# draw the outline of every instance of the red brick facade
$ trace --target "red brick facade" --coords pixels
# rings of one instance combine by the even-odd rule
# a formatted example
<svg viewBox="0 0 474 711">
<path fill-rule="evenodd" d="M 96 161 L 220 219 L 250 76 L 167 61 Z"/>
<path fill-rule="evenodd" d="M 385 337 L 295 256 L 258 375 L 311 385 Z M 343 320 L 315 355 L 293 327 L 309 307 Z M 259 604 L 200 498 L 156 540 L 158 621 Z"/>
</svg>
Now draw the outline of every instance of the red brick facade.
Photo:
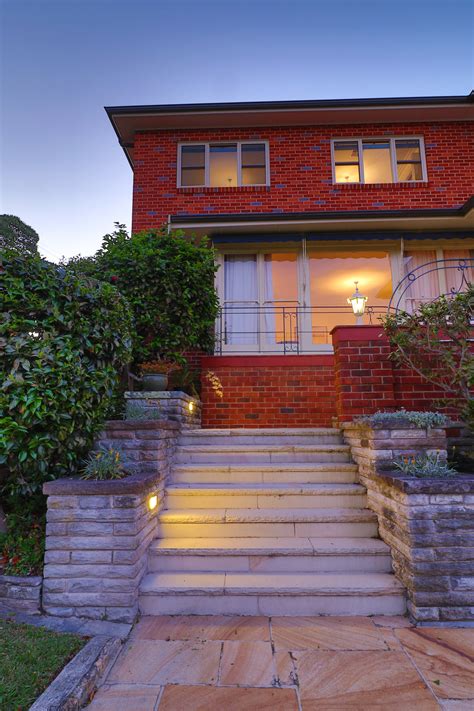
<svg viewBox="0 0 474 711">
<path fill-rule="evenodd" d="M 224 356 L 202 358 L 202 426 L 208 428 L 243 427 L 247 428 L 270 427 L 283 427 L 332 426 L 332 418 L 336 416 L 334 384 L 334 360 L 332 355 L 310 356 Z M 212 370 L 222 383 L 223 398 L 216 396 L 205 373 Z"/>
<path fill-rule="evenodd" d="M 471 122 L 439 123 L 376 124 L 370 125 L 261 128 L 257 129 L 169 130 L 136 134 L 134 153 L 135 159 L 133 213 L 133 231 L 163 226 L 170 214 L 188 214 L 339 211 L 348 210 L 378 210 L 458 207 L 471 196 L 474 183 L 474 134 Z M 428 182 L 378 185 L 332 185 L 330 139 L 342 137 L 381 137 L 385 135 L 404 136 L 423 136 L 425 142 Z M 179 142 L 237 140 L 269 140 L 271 187 L 197 188 L 177 188 L 177 147 Z"/>
</svg>

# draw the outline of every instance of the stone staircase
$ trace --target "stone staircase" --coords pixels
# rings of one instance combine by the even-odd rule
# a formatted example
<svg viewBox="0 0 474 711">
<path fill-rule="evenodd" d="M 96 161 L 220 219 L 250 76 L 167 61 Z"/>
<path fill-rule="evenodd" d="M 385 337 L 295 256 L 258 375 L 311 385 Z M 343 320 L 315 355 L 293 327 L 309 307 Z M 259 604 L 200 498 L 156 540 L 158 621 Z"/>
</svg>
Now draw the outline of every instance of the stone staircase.
<svg viewBox="0 0 474 711">
<path fill-rule="evenodd" d="M 148 573 L 142 581 L 140 592 L 140 609 L 143 614 L 342 615 L 401 614 L 405 612 L 405 591 L 391 573 L 390 550 L 378 537 L 376 516 L 366 508 L 366 490 L 356 482 L 357 466 L 351 463 L 349 450 L 337 429 L 285 429 L 239 430 L 188 430 L 181 435 L 171 479 L 166 490 L 165 508 L 159 515 L 158 537 L 149 548 Z"/>
</svg>

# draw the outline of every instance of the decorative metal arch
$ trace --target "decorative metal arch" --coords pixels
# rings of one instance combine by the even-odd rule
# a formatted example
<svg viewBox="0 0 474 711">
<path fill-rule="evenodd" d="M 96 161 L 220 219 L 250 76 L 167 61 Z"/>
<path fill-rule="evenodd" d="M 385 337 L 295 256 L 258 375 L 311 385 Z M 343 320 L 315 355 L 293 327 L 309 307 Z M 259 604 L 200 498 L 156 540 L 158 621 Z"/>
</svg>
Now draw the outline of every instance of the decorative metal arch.
<svg viewBox="0 0 474 711">
<path fill-rule="evenodd" d="M 445 292 L 438 295 L 453 296 L 466 290 L 471 283 L 474 270 L 474 258 L 459 258 L 457 259 L 447 259 L 432 261 L 417 267 L 407 274 L 398 284 L 392 294 L 388 307 L 388 313 L 398 312 L 406 309 L 401 309 L 400 305 L 406 293 L 414 282 L 423 277 L 434 272 L 448 272 L 455 277 L 455 285 Z"/>
</svg>

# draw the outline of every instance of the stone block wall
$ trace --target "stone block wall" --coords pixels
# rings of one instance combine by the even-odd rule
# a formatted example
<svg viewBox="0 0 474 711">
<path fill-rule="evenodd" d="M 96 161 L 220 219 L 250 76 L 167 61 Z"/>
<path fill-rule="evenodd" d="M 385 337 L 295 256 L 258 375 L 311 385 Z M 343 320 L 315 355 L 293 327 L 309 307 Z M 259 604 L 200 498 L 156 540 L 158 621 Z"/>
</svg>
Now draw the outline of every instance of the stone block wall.
<svg viewBox="0 0 474 711">
<path fill-rule="evenodd" d="M 131 391 L 125 393 L 126 402 L 148 409 L 158 409 L 163 419 L 179 423 L 183 429 L 192 428 L 199 428 L 201 425 L 201 402 L 195 398 L 181 391 L 142 391 Z"/>
<path fill-rule="evenodd" d="M 65 479 L 45 483 L 43 490 L 48 497 L 46 541 L 43 593 L 43 608 L 46 613 L 62 617 L 73 616 L 133 623 L 138 611 L 138 588 L 146 569 L 146 550 L 156 534 L 157 517 L 163 497 L 164 483 L 169 470 L 180 425 L 176 422 L 149 421 L 145 422 L 108 422 L 102 443 L 120 444 L 139 466 L 137 473 L 120 480 L 104 481 Z"/>
<path fill-rule="evenodd" d="M 24 612 L 30 614 L 39 614 L 41 605 L 42 576 L 20 576 L 0 575 L 0 608 L 4 608 L 8 610 Z"/>
<path fill-rule="evenodd" d="M 352 450 L 352 456 L 359 465 L 359 477 L 368 494 L 368 506 L 377 514 L 380 536 L 391 548 L 394 573 L 407 589 L 409 614 L 415 622 L 454 622 L 474 620 L 474 475 L 461 475 L 451 478 L 414 479 L 393 471 L 392 459 L 397 455 L 412 454 L 435 449 L 445 454 L 445 430 L 421 430 L 412 426 L 405 429 L 373 429 L 367 426 L 359 427 L 351 423 L 344 426 L 344 435 Z"/>
</svg>

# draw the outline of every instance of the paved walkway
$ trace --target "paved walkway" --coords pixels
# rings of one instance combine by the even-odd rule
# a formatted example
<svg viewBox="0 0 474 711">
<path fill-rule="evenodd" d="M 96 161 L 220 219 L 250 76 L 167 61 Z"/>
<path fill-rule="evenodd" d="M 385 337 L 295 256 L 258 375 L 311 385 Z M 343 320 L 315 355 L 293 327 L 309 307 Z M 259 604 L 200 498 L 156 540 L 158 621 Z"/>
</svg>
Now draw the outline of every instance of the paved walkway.
<svg viewBox="0 0 474 711">
<path fill-rule="evenodd" d="M 128 641 L 88 709 L 92 711 L 184 711 L 320 711 L 326 709 L 396 709 L 401 711 L 443 709 L 450 711 L 474 711 L 474 629 L 411 628 L 405 618 L 385 617 L 314 617 L 300 618 L 163 616 L 142 618 L 132 631 Z"/>
</svg>

